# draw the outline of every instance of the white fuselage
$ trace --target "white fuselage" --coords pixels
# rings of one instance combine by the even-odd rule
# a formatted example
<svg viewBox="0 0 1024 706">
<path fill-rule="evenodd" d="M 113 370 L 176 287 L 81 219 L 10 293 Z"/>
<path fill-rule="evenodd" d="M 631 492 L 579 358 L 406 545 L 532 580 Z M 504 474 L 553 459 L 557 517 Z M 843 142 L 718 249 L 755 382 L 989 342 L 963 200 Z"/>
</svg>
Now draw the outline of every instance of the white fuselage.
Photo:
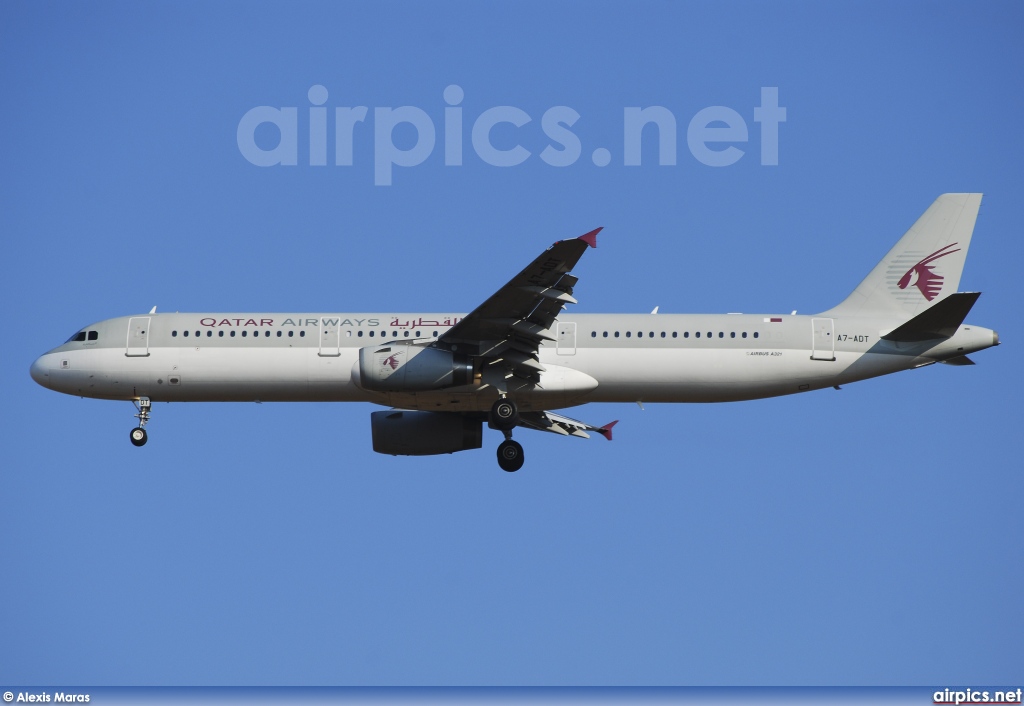
<svg viewBox="0 0 1024 706">
<path fill-rule="evenodd" d="M 903 322 L 895 319 L 822 317 L 779 315 L 563 314 L 551 330 L 555 340 L 540 347 L 541 382 L 509 387 L 522 410 L 556 409 L 592 402 L 723 402 L 770 397 L 835 386 L 961 356 L 999 343 L 994 331 L 964 324 L 947 340 L 908 344 L 882 340 L 881 336 Z M 421 392 L 372 392 L 360 386 L 358 359 L 360 348 L 416 340 L 427 347 L 460 319 L 458 315 L 416 314 L 150 314 L 105 320 L 87 328 L 85 340 L 69 342 L 41 356 L 31 367 L 33 379 L 52 390 L 85 397 L 130 400 L 147 397 L 153 401 L 364 401 L 396 407 L 440 411 L 483 411 L 489 408 L 503 382 L 496 370 L 480 369 L 473 384 Z"/>
</svg>

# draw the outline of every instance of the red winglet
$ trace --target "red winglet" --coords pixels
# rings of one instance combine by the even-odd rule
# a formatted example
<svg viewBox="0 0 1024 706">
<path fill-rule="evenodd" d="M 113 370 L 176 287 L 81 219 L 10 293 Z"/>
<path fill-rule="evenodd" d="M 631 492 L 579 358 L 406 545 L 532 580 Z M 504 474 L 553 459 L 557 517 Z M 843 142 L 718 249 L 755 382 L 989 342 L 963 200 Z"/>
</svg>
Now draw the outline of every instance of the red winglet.
<svg viewBox="0 0 1024 706">
<path fill-rule="evenodd" d="M 604 228 L 600 227 L 583 235 L 578 238 L 578 239 L 583 241 L 593 248 L 597 248 L 597 243 L 596 238 L 597 234 Z"/>
<path fill-rule="evenodd" d="M 607 440 L 612 441 L 612 428 L 617 424 L 619 420 L 614 421 L 605 425 L 599 429 L 597 431 L 603 435 Z"/>
</svg>

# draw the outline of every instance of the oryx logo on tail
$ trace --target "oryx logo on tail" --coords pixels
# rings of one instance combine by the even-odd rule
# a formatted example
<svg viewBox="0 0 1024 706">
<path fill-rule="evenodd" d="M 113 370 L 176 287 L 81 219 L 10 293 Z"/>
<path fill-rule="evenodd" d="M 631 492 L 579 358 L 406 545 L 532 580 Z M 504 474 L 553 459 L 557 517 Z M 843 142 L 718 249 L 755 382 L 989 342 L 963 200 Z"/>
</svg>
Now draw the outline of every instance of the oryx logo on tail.
<svg viewBox="0 0 1024 706">
<path fill-rule="evenodd" d="M 943 276 L 935 273 L 930 263 L 954 252 L 959 252 L 959 248 L 953 249 L 958 243 L 953 243 L 944 247 L 921 260 L 908 270 L 897 283 L 900 289 L 905 289 L 912 284 L 917 287 L 925 298 L 930 301 L 936 298 L 940 292 L 944 280 Z"/>
</svg>

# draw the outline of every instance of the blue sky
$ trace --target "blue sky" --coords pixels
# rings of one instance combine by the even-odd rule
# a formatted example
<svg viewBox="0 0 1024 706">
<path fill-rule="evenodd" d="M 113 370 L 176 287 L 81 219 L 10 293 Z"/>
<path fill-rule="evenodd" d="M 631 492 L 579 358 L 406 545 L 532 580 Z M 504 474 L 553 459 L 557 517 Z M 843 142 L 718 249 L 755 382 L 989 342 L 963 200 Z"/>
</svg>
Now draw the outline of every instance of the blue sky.
<svg viewBox="0 0 1024 706">
<path fill-rule="evenodd" d="M 1020 3 L 648 3 L 627 5 L 522 2 L 510 4 L 5 3 L 0 11 L 0 113 L 5 141 L 1 186 L 3 348 L 0 498 L 0 682 L 51 684 L 536 684 L 1017 684 L 1024 678 L 1024 531 L 1020 439 L 1022 380 L 1014 351 L 1021 334 L 1024 142 Z M 130 446 L 131 405 L 61 396 L 32 383 L 30 361 L 91 321 L 146 311 L 469 311 L 551 242 L 604 226 L 599 246 L 577 266 L 579 312 L 817 312 L 843 299 L 937 196 L 951 190 L 986 193 L 960 289 L 983 291 L 969 321 L 999 330 L 1004 346 L 978 354 L 975 368 L 934 367 L 808 395 L 728 405 L 592 406 L 571 413 L 598 424 L 621 418 L 612 443 L 521 432 L 528 464 L 516 475 L 495 468 L 493 432 L 479 451 L 424 459 L 383 457 L 371 452 L 368 405 L 158 405 L 145 449 Z M 391 186 L 374 185 L 374 108 L 419 107 L 437 129 L 437 144 L 421 165 L 394 168 Z M 244 114 L 258 106 L 297 108 L 297 165 L 258 167 L 244 158 L 235 133 Z M 327 108 L 367 106 L 368 118 L 354 128 L 352 166 L 335 166 L 332 121 L 327 166 L 309 165 L 308 90 L 324 86 Z M 711 105 L 739 113 L 749 136 L 735 165 L 710 168 L 692 155 L 685 138 L 691 118 Z M 625 108 L 664 106 L 677 120 L 676 165 L 659 165 L 657 143 L 645 132 L 641 166 L 623 166 Z M 472 122 L 496 106 L 516 106 L 531 122 L 494 128 L 494 147 L 531 152 L 519 166 L 491 167 L 472 150 Z M 573 108 L 582 156 L 565 168 L 545 164 L 542 115 L 555 105 Z M 754 115 L 763 87 L 775 87 L 788 117 L 779 127 L 778 166 L 760 164 L 761 137 Z M 444 166 L 445 87 L 463 89 L 463 165 Z M 418 133 L 404 124 L 391 135 L 399 149 L 412 149 Z M 264 125 L 253 137 L 263 150 L 274 147 L 274 129 Z M 611 163 L 596 167 L 591 153 L 607 148 Z"/>
</svg>

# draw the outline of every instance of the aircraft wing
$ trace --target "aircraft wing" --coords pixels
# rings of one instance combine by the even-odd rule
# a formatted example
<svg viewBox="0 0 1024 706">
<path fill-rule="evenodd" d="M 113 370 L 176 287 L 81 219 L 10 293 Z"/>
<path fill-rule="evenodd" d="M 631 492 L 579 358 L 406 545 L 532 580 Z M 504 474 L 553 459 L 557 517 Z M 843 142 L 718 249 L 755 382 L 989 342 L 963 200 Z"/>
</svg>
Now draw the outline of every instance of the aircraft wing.
<svg viewBox="0 0 1024 706">
<path fill-rule="evenodd" d="M 601 427 L 597 427 L 547 411 L 543 412 L 521 412 L 519 425 L 524 427 L 542 431 L 546 431 L 563 435 L 570 435 L 589 439 L 588 431 L 599 433 L 607 439 L 612 441 L 612 428 L 617 424 L 618 420 L 612 422 Z"/>
<path fill-rule="evenodd" d="M 539 375 L 544 369 L 539 362 L 538 350 L 543 341 L 556 339 L 550 328 L 565 305 L 577 301 L 571 296 L 578 279 L 569 273 L 588 247 L 595 247 L 598 228 L 578 238 L 556 242 L 494 294 L 439 338 L 439 342 L 472 349 L 488 364 L 503 364 L 512 375 L 534 382 L 539 381 Z"/>
</svg>

